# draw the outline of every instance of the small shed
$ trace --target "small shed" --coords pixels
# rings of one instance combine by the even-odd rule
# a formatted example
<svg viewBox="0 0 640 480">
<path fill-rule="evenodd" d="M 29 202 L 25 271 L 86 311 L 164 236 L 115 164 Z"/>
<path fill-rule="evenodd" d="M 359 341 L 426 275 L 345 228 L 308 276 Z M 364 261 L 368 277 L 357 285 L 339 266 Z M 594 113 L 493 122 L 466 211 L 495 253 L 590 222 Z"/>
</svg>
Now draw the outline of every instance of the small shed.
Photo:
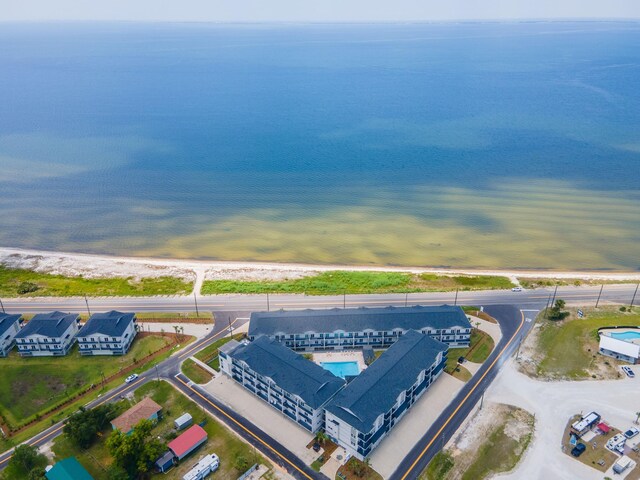
<svg viewBox="0 0 640 480">
<path fill-rule="evenodd" d="M 179 417 L 174 421 L 175 428 L 178 430 L 181 430 L 192 424 L 192 417 L 189 413 L 185 413 Z"/>
<path fill-rule="evenodd" d="M 194 425 L 168 444 L 168 448 L 172 451 L 177 460 L 181 460 L 195 450 L 201 445 L 207 441 L 207 434 L 205 430 L 198 425 Z"/>
<path fill-rule="evenodd" d="M 160 473 L 165 473 L 173 467 L 174 463 L 174 454 L 170 451 L 166 451 L 155 463 L 156 467 Z"/>
</svg>

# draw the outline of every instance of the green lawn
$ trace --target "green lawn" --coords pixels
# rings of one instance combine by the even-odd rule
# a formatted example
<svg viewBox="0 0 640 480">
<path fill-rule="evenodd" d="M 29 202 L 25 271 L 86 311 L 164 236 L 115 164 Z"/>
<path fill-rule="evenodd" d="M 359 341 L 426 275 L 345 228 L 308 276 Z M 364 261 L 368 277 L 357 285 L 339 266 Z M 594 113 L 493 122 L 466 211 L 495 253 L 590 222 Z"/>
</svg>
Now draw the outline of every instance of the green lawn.
<svg viewBox="0 0 640 480">
<path fill-rule="evenodd" d="M 538 321 L 540 325 L 535 346 L 539 359 L 536 375 L 544 378 L 567 379 L 585 379 L 594 375 L 598 376 L 607 371 L 615 376 L 619 374 L 615 368 L 615 360 L 599 355 L 597 329 L 606 326 L 631 325 L 640 325 L 640 308 L 634 308 L 633 312 L 622 312 L 616 307 L 602 307 L 596 310 L 592 308 L 582 308 L 586 318 L 578 319 L 575 309 L 566 309 L 572 313 L 567 319 L 557 322 L 546 320 L 540 315 Z"/>
<path fill-rule="evenodd" d="M 68 277 L 36 272 L 24 269 L 10 269 L 0 265 L 0 297 L 59 296 L 143 296 L 189 294 L 193 288 L 193 283 L 174 277 L 166 276 L 154 278 L 144 278 L 137 280 L 131 277 L 127 278 L 120 277 L 91 279 L 80 277 Z M 38 290 L 20 295 L 17 290 L 25 281 L 36 285 Z"/>
<path fill-rule="evenodd" d="M 458 360 L 462 355 L 468 361 L 476 363 L 482 363 L 488 358 L 495 346 L 492 337 L 486 333 L 480 330 L 473 328 L 471 335 L 471 343 L 469 348 L 455 348 L 449 349 L 445 368 L 445 372 L 450 374 L 459 379 L 465 382 L 471 378 L 471 373 L 464 367 L 458 367 Z M 459 371 L 455 370 L 459 368 Z"/>
<path fill-rule="evenodd" d="M 564 286 L 571 285 L 578 286 L 583 285 L 587 286 L 609 284 L 618 284 L 631 283 L 636 284 L 638 280 L 613 280 L 565 278 L 560 279 L 546 278 L 517 278 L 523 288 L 528 289 L 555 286 Z"/>
<path fill-rule="evenodd" d="M 70 354 L 64 357 L 44 357 L 22 358 L 14 351 L 6 358 L 0 360 L 2 371 L 0 378 L 0 411 L 12 425 L 22 424 L 37 414 L 41 413 L 73 396 L 87 386 L 102 383 L 102 372 L 105 378 L 117 373 L 123 368 L 169 344 L 169 338 L 154 335 L 135 339 L 130 351 L 126 355 L 119 357 L 94 356 L 82 357 L 76 345 Z"/>
<path fill-rule="evenodd" d="M 507 277 L 491 276 L 447 276 L 431 274 L 417 274 L 398 272 L 373 272 L 329 271 L 310 276 L 297 279 L 281 281 L 251 281 L 209 280 L 204 282 L 202 289 L 202 294 L 214 294 L 237 293 L 249 294 L 272 293 L 301 293 L 312 295 L 364 294 L 373 293 L 406 293 L 428 291 L 478 290 L 511 288 L 513 285 Z"/>
<path fill-rule="evenodd" d="M 194 356 L 199 360 L 205 363 L 210 365 L 213 360 L 217 358 L 218 354 L 218 349 L 222 346 L 228 342 L 233 339 L 240 341 L 243 337 L 244 339 L 244 334 L 235 334 L 231 337 L 224 337 L 209 345 L 195 354 Z M 215 368 L 217 370 L 219 369 Z"/>
<path fill-rule="evenodd" d="M 454 457 L 449 451 L 440 452 L 434 457 L 420 477 L 421 480 L 482 480 L 493 476 L 498 473 L 509 472 L 515 467 L 530 444 L 534 427 L 534 416 L 523 410 L 509 405 L 501 405 L 499 417 L 482 439 L 481 444 L 473 446 Z"/>
<path fill-rule="evenodd" d="M 204 384 L 209 382 L 213 378 L 211 374 L 200 366 L 190 359 L 186 359 L 183 363 L 181 367 L 182 373 L 195 383 L 200 384 Z"/>
</svg>

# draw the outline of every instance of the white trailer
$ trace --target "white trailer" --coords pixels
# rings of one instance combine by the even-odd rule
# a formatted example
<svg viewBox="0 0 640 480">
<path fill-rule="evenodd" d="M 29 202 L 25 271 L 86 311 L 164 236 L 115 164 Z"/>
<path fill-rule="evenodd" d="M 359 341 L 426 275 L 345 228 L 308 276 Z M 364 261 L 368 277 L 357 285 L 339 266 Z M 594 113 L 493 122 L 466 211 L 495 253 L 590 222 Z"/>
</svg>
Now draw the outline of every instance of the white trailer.
<svg viewBox="0 0 640 480">
<path fill-rule="evenodd" d="M 207 475 L 217 470 L 219 466 L 219 458 L 214 454 L 206 455 L 206 456 L 199 460 L 197 464 L 188 472 L 183 476 L 183 480 L 200 480 L 204 479 Z"/>
</svg>

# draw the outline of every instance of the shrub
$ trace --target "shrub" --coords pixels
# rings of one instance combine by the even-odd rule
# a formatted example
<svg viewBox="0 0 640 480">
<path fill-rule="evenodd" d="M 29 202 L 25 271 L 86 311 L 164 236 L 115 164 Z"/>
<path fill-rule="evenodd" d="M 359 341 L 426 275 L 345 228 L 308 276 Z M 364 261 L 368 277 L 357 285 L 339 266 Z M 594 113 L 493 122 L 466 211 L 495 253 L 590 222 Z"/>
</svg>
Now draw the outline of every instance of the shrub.
<svg viewBox="0 0 640 480">
<path fill-rule="evenodd" d="M 29 293 L 35 292 L 39 289 L 38 285 L 34 283 L 25 281 L 20 284 L 17 288 L 17 292 L 19 295 L 23 295 Z"/>
</svg>

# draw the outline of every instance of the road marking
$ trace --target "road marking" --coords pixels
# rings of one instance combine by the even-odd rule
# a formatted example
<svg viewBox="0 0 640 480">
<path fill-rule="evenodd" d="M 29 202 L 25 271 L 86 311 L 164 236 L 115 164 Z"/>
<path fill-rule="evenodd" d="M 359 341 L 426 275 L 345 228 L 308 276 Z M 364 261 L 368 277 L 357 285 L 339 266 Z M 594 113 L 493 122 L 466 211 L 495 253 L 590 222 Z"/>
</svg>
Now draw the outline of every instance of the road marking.
<svg viewBox="0 0 640 480">
<path fill-rule="evenodd" d="M 190 356 L 191 352 L 193 352 L 195 349 L 206 348 L 202 346 L 211 340 L 212 340 L 224 333 L 227 333 L 227 327 L 214 335 L 209 339 L 205 339 L 201 341 L 202 343 L 194 345 L 189 349 L 182 353 L 178 355 L 178 358 L 181 359 L 188 355 Z M 240 318 L 236 318 L 229 326 L 233 326 Z"/>
<path fill-rule="evenodd" d="M 294 468 L 306 478 L 310 480 L 314 480 L 294 464 L 286 457 L 251 431 L 213 403 L 198 391 L 190 386 L 182 380 L 176 376 L 175 378 L 183 384 L 187 388 L 193 392 L 234 423 L 241 428 L 252 437 L 285 461 Z"/>
<path fill-rule="evenodd" d="M 481 383 L 482 381 L 491 370 L 507 349 L 516 337 L 524 324 L 524 314 L 521 310 L 522 319 L 520 324 L 508 342 L 483 374 L 467 394 L 433 437 L 425 447 L 416 459 L 401 478 L 401 480 L 405 480 L 420 460 L 451 421 L 466 402 L 471 395 Z"/>
<path fill-rule="evenodd" d="M 91 408 L 95 408 L 109 401 L 118 395 L 121 395 L 127 390 L 144 380 L 144 378 L 140 378 L 135 382 L 130 384 L 126 387 L 120 391 L 115 393 L 109 397 L 104 399 Z M 38 438 L 32 437 L 34 443 L 42 441 L 48 438 L 58 432 L 64 428 L 64 423 L 55 429 L 43 436 Z M 0 462 L 0 466 L 7 462 L 11 459 L 13 455 L 11 455 Z M 27 445 L 31 445 L 28 440 L 22 443 Z"/>
</svg>

